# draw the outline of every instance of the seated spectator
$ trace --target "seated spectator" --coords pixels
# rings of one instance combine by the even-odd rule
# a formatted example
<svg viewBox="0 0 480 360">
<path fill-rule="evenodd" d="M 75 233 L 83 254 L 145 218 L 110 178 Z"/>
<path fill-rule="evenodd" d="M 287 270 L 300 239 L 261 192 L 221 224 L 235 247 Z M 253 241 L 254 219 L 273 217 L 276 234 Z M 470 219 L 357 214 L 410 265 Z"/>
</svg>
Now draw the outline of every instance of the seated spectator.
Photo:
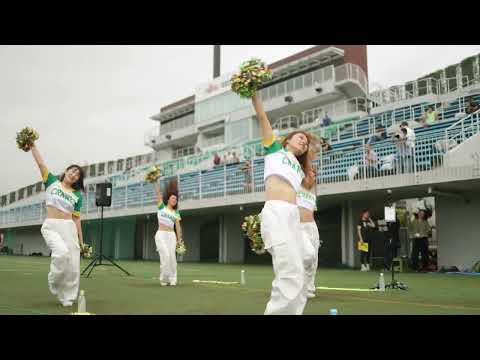
<svg viewBox="0 0 480 360">
<path fill-rule="evenodd" d="M 430 126 L 437 122 L 438 120 L 438 115 L 437 111 L 433 109 L 433 106 L 429 106 L 423 118 L 423 126 L 426 127 Z"/>
<path fill-rule="evenodd" d="M 325 115 L 323 119 L 322 118 L 322 122 L 321 127 L 326 127 L 332 124 L 332 121 L 330 117 L 329 117 L 327 112 L 325 112 Z"/>
<path fill-rule="evenodd" d="M 480 109 L 479 108 L 479 107 L 472 98 L 470 98 L 466 107 L 466 114 L 471 114 Z"/>
<path fill-rule="evenodd" d="M 326 139 L 322 137 L 321 139 L 320 137 L 320 145 L 323 152 L 325 152 L 331 150 L 332 148 L 328 143 Z"/>
<path fill-rule="evenodd" d="M 375 134 L 368 140 L 368 144 L 372 144 L 386 139 L 387 138 L 387 134 L 384 126 L 380 124 L 378 125 L 377 125 Z"/>
<path fill-rule="evenodd" d="M 214 166 L 220 165 L 221 161 L 221 159 L 219 155 L 217 154 L 219 153 L 215 153 L 214 156 L 213 163 L 214 161 Z"/>
<path fill-rule="evenodd" d="M 232 155 L 232 163 L 235 164 L 239 163 L 240 161 L 239 157 L 236 154 L 236 152 L 233 152 Z"/>
</svg>

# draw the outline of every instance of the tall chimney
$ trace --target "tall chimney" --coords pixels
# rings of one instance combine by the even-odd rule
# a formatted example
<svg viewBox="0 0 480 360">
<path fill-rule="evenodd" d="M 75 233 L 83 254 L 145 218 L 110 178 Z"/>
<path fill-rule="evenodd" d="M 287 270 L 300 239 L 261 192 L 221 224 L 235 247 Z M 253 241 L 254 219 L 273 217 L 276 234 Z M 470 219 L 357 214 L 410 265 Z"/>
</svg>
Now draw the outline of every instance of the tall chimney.
<svg viewBox="0 0 480 360">
<path fill-rule="evenodd" d="M 214 53 L 213 72 L 213 77 L 216 78 L 220 76 L 220 45 L 214 45 Z"/>
</svg>

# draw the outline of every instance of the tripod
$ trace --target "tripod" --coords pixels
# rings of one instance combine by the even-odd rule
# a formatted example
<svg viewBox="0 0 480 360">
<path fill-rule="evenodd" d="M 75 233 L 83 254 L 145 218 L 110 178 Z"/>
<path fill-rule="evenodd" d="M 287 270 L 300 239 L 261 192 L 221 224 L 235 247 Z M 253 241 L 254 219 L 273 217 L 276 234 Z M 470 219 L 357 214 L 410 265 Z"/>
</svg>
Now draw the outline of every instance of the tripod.
<svg viewBox="0 0 480 360">
<path fill-rule="evenodd" d="M 129 273 L 117 264 L 111 259 L 107 256 L 102 253 L 103 233 L 103 210 L 104 206 L 102 204 L 101 209 L 100 234 L 100 249 L 99 253 L 95 255 L 95 256 L 92 260 L 82 272 L 81 275 L 83 275 L 89 268 L 90 270 L 86 277 L 88 278 L 93 270 L 96 266 L 102 266 L 100 265 L 110 266 L 114 265 L 115 266 L 121 270 L 129 276 L 131 276 L 131 274 Z M 110 264 L 101 263 L 103 259 L 109 260 Z"/>
<path fill-rule="evenodd" d="M 394 274 L 395 272 L 393 262 L 391 265 L 391 271 L 392 279 L 390 283 L 386 284 L 385 283 L 385 288 L 393 289 L 397 289 L 406 290 L 408 289 L 407 285 L 395 280 Z"/>
</svg>

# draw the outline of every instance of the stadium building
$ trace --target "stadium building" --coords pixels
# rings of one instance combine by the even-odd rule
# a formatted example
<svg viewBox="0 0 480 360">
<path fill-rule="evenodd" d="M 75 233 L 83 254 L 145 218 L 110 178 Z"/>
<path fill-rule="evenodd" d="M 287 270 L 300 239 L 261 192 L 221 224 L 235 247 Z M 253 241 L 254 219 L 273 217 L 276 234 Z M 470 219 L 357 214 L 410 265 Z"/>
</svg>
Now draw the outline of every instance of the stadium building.
<svg viewBox="0 0 480 360">
<path fill-rule="evenodd" d="M 303 129 L 324 138 L 331 148 L 321 152 L 315 162 L 318 170 L 317 183 L 318 200 L 316 218 L 323 244 L 319 257 L 320 266 L 359 266 L 356 227 L 361 209 L 370 208 L 375 219 L 384 220 L 384 207 L 394 201 L 399 215 L 423 207 L 432 208 L 434 232 L 429 246 L 438 253 L 438 266 L 470 267 L 480 257 L 479 226 L 475 219 L 480 210 L 480 111 L 468 112 L 469 100 L 480 103 L 480 77 L 479 54 L 418 79 L 386 89 L 368 90 L 367 45 L 319 45 L 270 64 L 274 76 L 260 92 L 273 127 L 280 136 L 296 129 Z M 257 256 L 251 252 L 240 228 L 244 216 L 260 212 L 264 201 L 263 174 L 263 153 L 259 130 L 250 101 L 242 99 L 230 90 L 230 72 L 198 86 L 192 96 L 162 107 L 152 118 L 156 125 L 145 134 L 144 143 L 153 149 L 151 153 L 85 166 L 87 190 L 82 210 L 84 240 L 96 247 L 99 240 L 99 209 L 95 204 L 95 184 L 109 180 L 113 185 L 112 206 L 105 209 L 103 253 L 115 259 L 159 259 L 153 242 L 157 226 L 155 197 L 152 185 L 143 181 L 146 169 L 158 163 L 163 171 L 162 185 L 174 177 L 178 181 L 185 242 L 189 251 L 180 261 L 234 263 L 270 262 L 269 255 Z M 47 257 L 49 251 L 41 237 L 40 228 L 46 213 L 42 183 L 38 182 L 0 197 L 0 231 L 3 235 L 4 252 L 23 255 L 40 252 Z M 402 121 L 407 121 L 416 134 L 415 147 L 408 166 L 398 166 L 399 150 L 392 138 Z M 368 142 L 379 158 L 375 171 L 364 165 Z M 383 235 L 379 231 L 374 242 L 372 263 L 383 257 Z M 409 250 L 405 221 L 401 219 L 401 255 L 408 256 Z M 419 123 L 429 106 L 437 113 L 435 121 L 426 128 Z M 215 153 L 223 161 L 214 166 Z"/>
</svg>

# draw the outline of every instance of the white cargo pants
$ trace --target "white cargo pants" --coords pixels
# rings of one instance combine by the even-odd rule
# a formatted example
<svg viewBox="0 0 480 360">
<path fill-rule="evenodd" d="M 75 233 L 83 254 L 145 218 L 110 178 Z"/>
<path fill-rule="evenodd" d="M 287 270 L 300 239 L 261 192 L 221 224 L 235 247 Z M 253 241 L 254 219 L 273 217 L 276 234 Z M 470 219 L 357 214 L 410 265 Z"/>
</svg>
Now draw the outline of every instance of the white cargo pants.
<svg viewBox="0 0 480 360">
<path fill-rule="evenodd" d="M 302 258 L 302 240 L 300 232 L 300 218 L 297 206 L 284 201 L 271 200 L 266 202 L 261 214 L 261 234 L 267 251 L 271 253 L 274 273 L 274 279 L 272 283 L 271 297 L 266 307 L 264 315 L 302 315 L 306 302 L 306 293 L 304 290 L 305 281 L 304 268 Z"/>
<path fill-rule="evenodd" d="M 306 291 L 313 294 L 316 290 L 315 285 L 315 277 L 318 265 L 318 253 L 320 245 L 319 232 L 317 226 L 315 222 L 310 222 L 306 223 L 301 223 L 300 226 L 303 239 L 304 249 L 303 254 L 304 254 L 303 258 L 305 270 Z"/>
<path fill-rule="evenodd" d="M 177 281 L 177 271 L 176 248 L 176 235 L 174 232 L 164 231 L 157 231 L 155 238 L 155 242 L 157 250 L 159 254 L 160 260 L 160 282 L 167 283 L 171 285 L 176 285 Z"/>
<path fill-rule="evenodd" d="M 80 249 L 77 230 L 75 223 L 71 220 L 55 219 L 46 219 L 41 228 L 41 232 L 47 245 L 51 251 L 51 258 L 50 271 L 48 275 L 48 285 L 51 293 L 56 296 L 63 305 L 70 304 L 77 299 L 80 279 Z"/>
</svg>

